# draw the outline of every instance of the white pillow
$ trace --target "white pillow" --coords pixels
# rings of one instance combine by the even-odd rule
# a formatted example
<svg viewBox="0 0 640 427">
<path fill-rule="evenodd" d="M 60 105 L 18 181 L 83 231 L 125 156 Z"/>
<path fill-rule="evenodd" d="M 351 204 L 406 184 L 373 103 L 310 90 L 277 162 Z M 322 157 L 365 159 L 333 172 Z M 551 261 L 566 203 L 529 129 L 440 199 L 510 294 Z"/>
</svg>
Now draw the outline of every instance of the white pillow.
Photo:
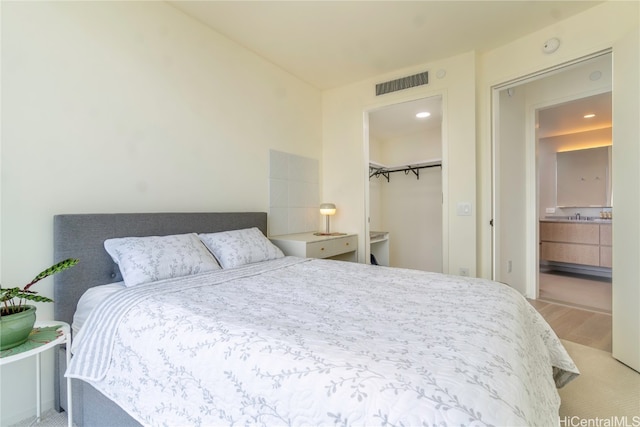
<svg viewBox="0 0 640 427">
<path fill-rule="evenodd" d="M 164 279 L 185 276 L 220 269 L 216 261 L 204 246 L 195 233 L 178 235 L 137 237 L 130 237 L 109 239 L 104 242 L 104 247 L 120 269 L 126 286 L 128 287 Z"/>
<path fill-rule="evenodd" d="M 285 257 L 280 249 L 268 240 L 258 228 L 253 228 L 198 235 L 205 245 L 214 255 L 223 269 L 237 267 L 247 264 L 265 261 Z"/>
</svg>

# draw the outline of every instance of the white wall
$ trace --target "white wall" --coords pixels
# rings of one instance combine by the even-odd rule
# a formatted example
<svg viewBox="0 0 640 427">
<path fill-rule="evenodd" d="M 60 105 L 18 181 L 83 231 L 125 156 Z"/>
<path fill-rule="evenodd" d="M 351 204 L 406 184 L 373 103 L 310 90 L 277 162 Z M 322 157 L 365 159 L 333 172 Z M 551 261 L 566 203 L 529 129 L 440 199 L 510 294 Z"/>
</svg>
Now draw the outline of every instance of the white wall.
<svg viewBox="0 0 640 427">
<path fill-rule="evenodd" d="M 640 150 L 637 142 L 640 138 L 639 117 L 640 90 L 638 81 L 640 38 L 638 33 L 640 12 L 638 3 L 609 1 L 482 55 L 478 63 L 479 113 L 478 120 L 478 196 L 481 204 L 478 220 L 478 261 L 480 276 L 491 277 L 491 228 L 488 224 L 492 216 L 491 197 L 491 88 L 529 74 L 565 63 L 613 47 L 613 171 L 615 215 L 613 242 L 613 355 L 635 369 L 640 371 L 640 312 L 636 309 L 640 304 L 640 287 L 637 280 L 640 275 L 640 230 L 637 219 L 640 215 Z M 550 55 L 543 53 L 541 48 L 544 42 L 551 37 L 560 37 L 561 49 Z M 527 238 L 534 241 L 536 236 L 529 233 Z M 530 212 L 535 213 L 535 205 Z"/>
<path fill-rule="evenodd" d="M 341 229 L 360 234 L 359 251 L 362 262 L 365 256 L 364 237 L 367 232 L 365 194 L 368 190 L 368 162 L 369 155 L 365 142 L 363 123 L 366 111 L 392 104 L 437 95 L 443 95 L 443 167 L 442 174 L 445 203 L 443 213 L 443 227 L 446 238 L 443 248 L 443 271 L 457 273 L 461 267 L 469 268 L 470 275 L 476 275 L 475 231 L 476 227 L 475 212 L 475 106 L 473 100 L 475 89 L 475 56 L 473 52 L 384 75 L 358 83 L 323 92 L 323 195 L 336 203 L 343 213 L 334 223 Z M 432 71 L 430 84 L 376 97 L 374 84 L 420 72 L 426 70 Z M 455 216 L 457 202 L 471 202 L 473 216 Z M 441 79 L 435 78 L 435 72 L 441 69 L 446 71 L 446 76 Z"/>
<path fill-rule="evenodd" d="M 381 230 L 390 232 L 389 245 L 390 266 L 415 269 L 436 272 L 442 272 L 442 183 L 440 168 L 421 169 L 419 181 L 411 172 L 408 176 L 401 173 L 392 174 L 390 183 L 383 183 L 383 206 L 385 222 Z"/>
<path fill-rule="evenodd" d="M 526 120 L 526 92 L 515 88 L 510 96 L 505 89 L 500 92 L 499 104 L 500 110 L 500 119 L 496 134 L 497 141 L 496 146 L 496 194 L 497 200 L 494 221 L 497 238 L 500 244 L 496 246 L 496 280 L 508 284 L 524 295 L 526 292 L 527 274 L 524 261 L 526 254 L 525 247 L 521 244 L 525 237 L 526 204 L 522 189 L 526 186 L 525 150 Z"/>
<path fill-rule="evenodd" d="M 274 150 L 270 150 L 268 236 L 300 233 L 320 230 L 319 225 L 320 216 L 319 209 L 320 203 L 319 192 L 320 188 L 319 179 L 319 160 L 295 155 Z"/>
<path fill-rule="evenodd" d="M 442 152 L 442 140 L 441 124 L 435 125 L 420 131 L 401 135 L 382 141 L 380 157 L 371 157 L 375 160 L 378 160 L 384 164 L 390 166 L 414 164 L 423 161 L 441 158 Z"/>
<path fill-rule="evenodd" d="M 321 159 L 321 93 L 214 32 L 164 2 L 2 2 L 2 285 L 21 285 L 52 263 L 52 215 L 60 213 L 181 211 L 268 211 L 269 149 Z M 2 426 L 35 414 L 33 360 L 1 368 L 1 422 Z M 43 403 L 52 406 L 52 357 L 44 360 Z M 41 304 L 37 310 L 39 319 L 52 319 L 52 304 Z M 41 294 L 52 296 L 52 281 L 48 279 L 38 284 Z"/>
</svg>

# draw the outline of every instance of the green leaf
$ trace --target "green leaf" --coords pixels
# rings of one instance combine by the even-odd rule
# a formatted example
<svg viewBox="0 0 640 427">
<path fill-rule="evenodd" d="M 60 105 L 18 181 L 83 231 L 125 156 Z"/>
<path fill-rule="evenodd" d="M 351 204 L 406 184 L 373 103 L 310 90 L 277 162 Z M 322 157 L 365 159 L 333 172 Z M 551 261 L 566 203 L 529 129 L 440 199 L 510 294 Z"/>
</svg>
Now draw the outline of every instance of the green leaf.
<svg viewBox="0 0 640 427">
<path fill-rule="evenodd" d="M 56 273 L 63 271 L 71 267 L 76 265 L 79 261 L 78 259 L 69 258 L 54 265 L 45 270 L 40 273 L 28 284 L 24 288 L 24 290 L 28 290 L 32 285 L 45 278 Z"/>
<path fill-rule="evenodd" d="M 17 295 L 19 298 L 32 301 L 39 302 L 53 302 L 53 300 L 47 297 L 39 295 L 32 293 L 22 293 Z"/>
<path fill-rule="evenodd" d="M 29 283 L 21 289 L 17 287 L 13 288 L 0 288 L 0 303 L 2 303 L 0 310 L 0 316 L 15 312 L 19 312 L 22 308 L 26 300 L 38 302 L 54 302 L 51 298 L 37 295 L 37 292 L 29 290 L 30 287 L 42 279 L 54 274 L 75 266 L 79 261 L 78 259 L 70 258 L 53 265 L 39 274 Z"/>
<path fill-rule="evenodd" d="M 10 300 L 15 297 L 21 292 L 20 288 L 16 287 L 14 288 L 1 289 L 0 296 L 0 302 L 2 302 Z"/>
</svg>

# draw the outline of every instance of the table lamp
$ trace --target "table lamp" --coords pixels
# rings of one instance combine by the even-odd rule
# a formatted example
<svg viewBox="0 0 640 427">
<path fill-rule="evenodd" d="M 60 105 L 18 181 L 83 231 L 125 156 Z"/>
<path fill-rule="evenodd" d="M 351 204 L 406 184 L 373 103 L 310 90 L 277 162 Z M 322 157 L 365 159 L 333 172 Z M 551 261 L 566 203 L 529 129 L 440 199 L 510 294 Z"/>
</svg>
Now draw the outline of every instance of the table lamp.
<svg viewBox="0 0 640 427">
<path fill-rule="evenodd" d="M 334 215 L 336 212 L 336 208 L 335 204 L 331 203 L 322 203 L 320 206 L 320 213 L 325 216 L 325 232 L 323 233 L 318 233 L 321 234 L 330 235 L 330 216 Z"/>
</svg>

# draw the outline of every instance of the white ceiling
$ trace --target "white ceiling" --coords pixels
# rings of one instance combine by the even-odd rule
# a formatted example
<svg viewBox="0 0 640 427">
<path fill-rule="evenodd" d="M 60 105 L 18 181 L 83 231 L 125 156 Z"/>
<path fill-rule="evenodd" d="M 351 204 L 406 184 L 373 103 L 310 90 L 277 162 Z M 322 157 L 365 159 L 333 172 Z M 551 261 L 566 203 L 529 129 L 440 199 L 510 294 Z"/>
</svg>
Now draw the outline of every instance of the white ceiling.
<svg viewBox="0 0 640 427">
<path fill-rule="evenodd" d="M 395 70 L 437 60 L 473 50 L 480 52 L 488 50 L 579 13 L 602 2 L 593 1 L 384 1 L 183 1 L 176 0 L 168 3 L 301 79 L 320 89 L 334 88 Z"/>
<path fill-rule="evenodd" d="M 538 110 L 538 137 L 542 138 L 606 128 L 612 126 L 612 95 L 610 91 L 606 93 L 582 98 L 577 100 L 556 105 L 549 108 Z M 594 118 L 583 118 L 587 114 L 595 114 Z"/>
<path fill-rule="evenodd" d="M 612 96 L 611 92 L 601 94 L 585 97 L 576 100 L 555 105 L 538 111 L 538 125 L 537 134 L 539 138 L 543 138 L 612 127 Z M 391 140 L 400 136 L 424 132 L 433 127 L 441 126 L 442 118 L 441 97 L 437 96 L 396 104 L 373 111 L 369 113 L 369 133 L 371 137 L 381 140 Z M 431 116 L 425 119 L 417 119 L 415 114 L 422 111 L 430 112 Z M 584 118 L 584 114 L 595 114 L 594 118 Z"/>
<path fill-rule="evenodd" d="M 434 97 L 425 98 L 393 105 L 376 110 L 369 113 L 369 136 L 382 141 L 393 139 L 403 135 L 408 135 L 426 131 L 431 128 L 441 126 L 442 118 L 442 99 L 439 95 Z M 416 118 L 417 112 L 428 112 L 432 114 L 427 118 Z"/>
<path fill-rule="evenodd" d="M 290 73 L 320 89 L 338 87 L 399 69 L 433 61 L 473 50 L 480 52 L 489 50 L 597 5 L 602 1 L 525 1 L 521 0 L 505 1 L 433 1 L 429 0 L 407 1 L 372 1 L 366 0 L 344 1 L 270 1 L 215 1 L 211 0 L 191 1 L 168 1 L 173 6 Z M 373 112 L 370 116 L 370 134 L 376 138 L 388 139 L 442 124 L 441 98 L 435 97 L 401 104 Z M 540 137 L 571 132 L 581 126 L 604 127 L 601 122 L 610 119 L 611 95 L 590 98 L 540 111 Z M 597 118 L 586 124 L 580 112 L 589 109 L 597 111 Z M 427 119 L 417 120 L 414 115 L 419 111 L 430 111 L 433 115 Z"/>
</svg>

